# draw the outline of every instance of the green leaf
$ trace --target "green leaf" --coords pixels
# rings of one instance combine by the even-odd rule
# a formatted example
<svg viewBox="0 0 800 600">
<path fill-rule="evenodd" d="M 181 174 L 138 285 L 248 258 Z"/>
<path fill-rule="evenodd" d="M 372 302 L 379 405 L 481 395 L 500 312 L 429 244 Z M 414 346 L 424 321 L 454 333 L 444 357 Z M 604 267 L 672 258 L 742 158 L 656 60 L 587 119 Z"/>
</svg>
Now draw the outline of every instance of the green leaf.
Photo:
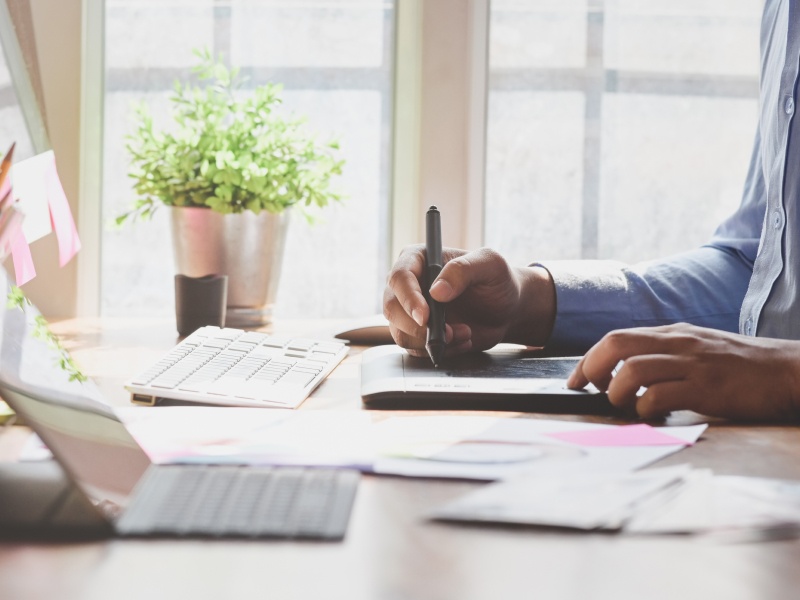
<svg viewBox="0 0 800 600">
<path fill-rule="evenodd" d="M 321 206 L 341 200 L 342 196 L 331 190 L 331 180 L 341 174 L 344 162 L 338 155 L 338 140 L 320 144 L 305 125 L 306 118 L 275 110 L 282 104 L 280 84 L 268 82 L 246 92 L 242 86 L 245 80 L 236 68 L 227 68 L 222 55 L 215 59 L 208 47 L 192 50 L 199 63 L 191 69 L 201 83 L 175 81 L 172 98 L 172 125 L 164 130 L 155 129 L 148 107 L 142 102 L 133 107 L 134 122 L 130 134 L 126 136 L 125 146 L 131 160 L 128 174 L 138 197 L 131 208 L 114 219 L 118 225 L 130 220 L 150 217 L 159 205 L 208 206 L 221 213 L 239 212 L 243 210 L 280 212 L 294 205 Z"/>
<path fill-rule="evenodd" d="M 33 319 L 32 337 L 39 339 L 46 343 L 48 347 L 56 352 L 56 363 L 60 368 L 68 373 L 69 380 L 83 382 L 88 379 L 79 369 L 67 350 L 63 346 L 57 336 L 51 331 L 45 318 L 38 313 Z M 19 287 L 12 285 L 7 295 L 7 308 L 18 308 L 25 311 L 27 306 L 33 306 Z"/>
</svg>

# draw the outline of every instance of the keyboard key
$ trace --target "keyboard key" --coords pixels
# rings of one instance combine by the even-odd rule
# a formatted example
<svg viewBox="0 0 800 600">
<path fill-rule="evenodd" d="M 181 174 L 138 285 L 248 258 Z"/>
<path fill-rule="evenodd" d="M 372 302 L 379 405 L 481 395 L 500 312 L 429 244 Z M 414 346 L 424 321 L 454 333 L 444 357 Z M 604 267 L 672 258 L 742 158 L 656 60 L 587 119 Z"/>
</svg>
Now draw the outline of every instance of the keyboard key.
<svg viewBox="0 0 800 600">
<path fill-rule="evenodd" d="M 329 342 L 317 343 L 313 348 L 313 352 L 321 352 L 333 354 L 337 354 L 342 351 L 345 346 L 344 344 Z"/>
<path fill-rule="evenodd" d="M 240 337 L 243 333 L 243 331 L 238 329 L 232 328 L 225 328 L 217 332 L 214 337 L 220 339 L 224 339 L 230 341 L 234 340 Z"/>
<path fill-rule="evenodd" d="M 238 341 L 243 342 L 255 344 L 260 344 L 263 340 L 267 338 L 267 334 L 262 333 L 258 332 L 247 332 L 238 339 Z"/>
<path fill-rule="evenodd" d="M 274 336 L 269 336 L 261 342 L 262 346 L 277 348 L 284 348 L 291 340 L 290 338 Z"/>
<path fill-rule="evenodd" d="M 212 339 L 208 339 L 204 341 L 202 347 L 209 348 L 216 348 L 221 349 L 225 348 L 229 345 L 230 341 L 223 339 L 214 338 Z"/>
<path fill-rule="evenodd" d="M 300 368 L 309 369 L 318 372 L 322 371 L 325 365 L 319 361 L 311 360 L 303 360 L 305 361 L 298 362 L 295 366 L 295 368 Z"/>
<path fill-rule="evenodd" d="M 293 339 L 288 345 L 287 343 L 287 348 L 291 350 L 297 350 L 305 352 L 311 350 L 318 343 L 314 341 L 306 339 Z"/>
<path fill-rule="evenodd" d="M 251 351 L 255 346 L 255 344 L 248 343 L 239 341 L 236 341 L 227 346 L 226 350 L 231 351 L 243 352 L 246 353 Z"/>
<path fill-rule="evenodd" d="M 284 375 L 280 380 L 280 385 L 284 386 L 288 386 L 301 388 L 306 386 L 314 379 L 314 375 L 310 374 L 302 373 L 292 371 Z"/>
</svg>

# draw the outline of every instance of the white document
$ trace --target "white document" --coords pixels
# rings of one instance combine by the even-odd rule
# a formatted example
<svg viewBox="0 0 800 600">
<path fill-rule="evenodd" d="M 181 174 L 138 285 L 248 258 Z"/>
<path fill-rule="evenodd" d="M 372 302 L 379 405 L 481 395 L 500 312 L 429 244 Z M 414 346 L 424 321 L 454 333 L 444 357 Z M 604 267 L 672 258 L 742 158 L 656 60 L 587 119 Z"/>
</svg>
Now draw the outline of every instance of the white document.
<svg viewBox="0 0 800 600">
<path fill-rule="evenodd" d="M 710 470 L 695 470 L 689 476 L 681 493 L 667 499 L 661 504 L 636 514 L 624 528 L 631 533 L 731 533 L 767 529 L 775 529 L 787 526 L 796 533 L 800 520 L 800 482 L 751 477 L 725 476 L 715 476 Z"/>
<path fill-rule="evenodd" d="M 431 516 L 436 519 L 565 527 L 587 530 L 621 528 L 639 504 L 682 484 L 690 468 L 686 465 L 628 473 L 599 473 L 579 475 L 525 476 L 486 486 L 438 509 Z"/>
<path fill-rule="evenodd" d="M 507 417 L 467 416 L 462 415 L 393 417 L 374 423 L 371 411 L 298 411 L 254 408 L 181 406 L 177 407 L 128 407 L 114 410 L 155 463 L 173 462 L 319 465 L 356 467 L 366 472 L 417 477 L 454 478 L 490 481 L 526 474 L 628 473 L 681 449 L 683 445 L 609 447 L 585 447 L 546 436 L 550 433 L 613 429 L 617 426 L 578 422 Z M 695 442 L 707 426 L 658 428 L 690 443 Z M 26 459 L 42 459 L 41 443 L 26 447 Z"/>
<path fill-rule="evenodd" d="M 550 526 L 588 530 L 620 530 L 630 534 L 704 534 L 723 541 L 757 541 L 800 536 L 800 482 L 748 477 L 716 476 L 708 469 L 693 470 L 687 464 L 675 467 L 647 469 L 633 473 L 606 473 L 570 475 L 525 475 L 488 485 L 436 509 L 429 517 L 442 520 Z"/>
<path fill-rule="evenodd" d="M 374 473 L 418 477 L 455 478 L 490 481 L 523 475 L 606 473 L 623 473 L 633 471 L 683 449 L 685 445 L 587 447 L 560 441 L 546 435 L 552 433 L 612 429 L 618 426 L 592 423 L 524 418 L 471 416 L 436 416 L 393 417 L 375 426 L 377 457 L 374 466 Z M 658 428 L 674 437 L 694 444 L 708 425 Z"/>
<path fill-rule="evenodd" d="M 52 229 L 48 199 L 47 180 L 47 170 L 52 164 L 52 150 L 13 164 L 10 174 L 14 198 L 17 200 L 17 206 L 25 216 L 22 227 L 26 240 L 29 244 L 51 233 Z"/>
<path fill-rule="evenodd" d="M 129 407 L 115 410 L 130 431 L 154 462 L 203 463 L 273 465 L 347 466 L 369 471 L 374 456 L 371 434 L 371 416 L 364 411 L 299 411 L 275 409 L 232 407 L 177 406 L 173 407 Z"/>
</svg>

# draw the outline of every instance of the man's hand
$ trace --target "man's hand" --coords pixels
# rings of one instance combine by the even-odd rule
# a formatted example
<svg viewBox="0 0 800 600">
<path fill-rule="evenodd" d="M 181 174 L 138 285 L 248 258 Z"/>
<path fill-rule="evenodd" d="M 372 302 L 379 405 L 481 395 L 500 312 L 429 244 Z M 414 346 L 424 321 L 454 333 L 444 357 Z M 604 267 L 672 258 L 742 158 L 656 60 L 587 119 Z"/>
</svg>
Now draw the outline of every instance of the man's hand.
<svg viewBox="0 0 800 600">
<path fill-rule="evenodd" d="M 447 355 L 487 349 L 502 341 L 531 345 L 543 345 L 549 335 L 555 315 L 555 289 L 547 271 L 539 267 L 511 268 L 502 256 L 488 248 L 470 252 L 446 248 L 443 252 L 444 267 L 430 290 L 432 298 L 445 304 Z M 405 248 L 390 272 L 382 305 L 395 342 L 416 356 L 426 356 L 425 341 L 429 309 L 423 294 L 425 257 L 424 245 Z"/>
<path fill-rule="evenodd" d="M 800 414 L 800 342 L 750 337 L 684 324 L 614 331 L 608 334 L 585 354 L 568 380 L 568 388 L 579 389 L 591 382 L 602 391 L 607 391 L 610 402 L 617 407 L 633 409 L 642 417 L 651 418 L 663 416 L 674 410 L 688 409 L 707 415 L 743 420 L 796 420 Z M 615 374 L 611 375 L 620 361 L 625 361 Z"/>
</svg>

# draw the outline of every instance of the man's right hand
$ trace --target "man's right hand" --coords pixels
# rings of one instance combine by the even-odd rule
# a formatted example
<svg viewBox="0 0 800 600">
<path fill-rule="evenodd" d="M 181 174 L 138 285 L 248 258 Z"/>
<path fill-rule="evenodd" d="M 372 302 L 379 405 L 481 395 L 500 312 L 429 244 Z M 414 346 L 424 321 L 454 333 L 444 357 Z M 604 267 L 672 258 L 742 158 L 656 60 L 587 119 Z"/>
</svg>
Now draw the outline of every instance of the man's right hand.
<svg viewBox="0 0 800 600">
<path fill-rule="evenodd" d="M 443 253 L 444 267 L 430 290 L 431 298 L 445 304 L 446 322 L 447 355 L 488 349 L 500 342 L 508 342 L 541 347 L 549 336 L 555 316 L 555 288 L 549 273 L 542 267 L 512 268 L 500 254 L 487 248 L 467 253 L 463 250 L 444 248 Z M 415 356 L 426 356 L 425 343 L 429 308 L 423 294 L 425 258 L 424 245 L 405 248 L 390 272 L 382 306 L 395 342 Z"/>
</svg>

